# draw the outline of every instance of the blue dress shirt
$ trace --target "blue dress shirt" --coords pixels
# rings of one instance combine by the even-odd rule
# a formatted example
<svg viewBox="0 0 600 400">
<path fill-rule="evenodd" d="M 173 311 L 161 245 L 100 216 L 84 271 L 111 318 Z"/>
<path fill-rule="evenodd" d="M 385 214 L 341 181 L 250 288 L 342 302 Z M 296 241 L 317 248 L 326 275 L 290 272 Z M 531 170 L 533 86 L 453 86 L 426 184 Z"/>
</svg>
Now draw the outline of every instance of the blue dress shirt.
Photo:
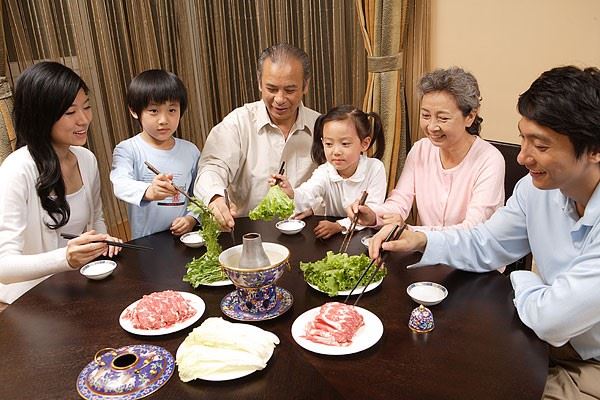
<svg viewBox="0 0 600 400">
<path fill-rule="evenodd" d="M 560 190 L 542 190 L 535 188 L 529 175 L 520 180 L 506 206 L 500 209 L 486 222 L 470 230 L 460 230 L 424 232 L 427 236 L 428 242 L 421 261 L 408 268 L 437 264 L 444 264 L 467 271 L 486 272 L 515 261 L 532 252 L 539 272 L 515 271 L 510 276 L 515 293 L 514 303 L 521 320 L 542 339 L 554 346 L 560 346 L 569 342 L 584 360 L 592 358 L 600 360 L 600 223 L 600 185 L 596 188 L 589 201 L 581 218 L 577 214 L 574 201 L 564 196 Z"/>
</svg>

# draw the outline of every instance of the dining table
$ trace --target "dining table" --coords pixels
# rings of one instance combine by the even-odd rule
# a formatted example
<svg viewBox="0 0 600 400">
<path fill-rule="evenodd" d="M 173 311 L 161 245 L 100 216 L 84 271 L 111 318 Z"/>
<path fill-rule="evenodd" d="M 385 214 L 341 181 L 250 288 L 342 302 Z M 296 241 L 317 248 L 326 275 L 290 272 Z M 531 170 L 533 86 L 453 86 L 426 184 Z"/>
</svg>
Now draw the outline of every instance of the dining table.
<svg viewBox="0 0 600 400">
<path fill-rule="evenodd" d="M 185 383 L 179 378 L 177 369 L 165 385 L 148 397 L 159 399 L 406 399 L 539 399 L 543 391 L 548 368 L 548 346 L 519 320 L 513 302 L 514 294 L 509 277 L 497 272 L 473 273 L 442 265 L 410 269 L 405 266 L 418 261 L 420 254 L 386 254 L 387 273 L 380 286 L 362 296 L 359 306 L 375 314 L 383 323 L 383 336 L 369 348 L 350 355 L 330 355 L 311 352 L 298 345 L 291 333 L 292 323 L 304 312 L 332 301 L 343 301 L 343 297 L 331 297 L 308 286 L 298 263 L 321 260 L 328 251 L 338 252 L 344 235 L 338 234 L 326 240 L 316 238 L 312 229 L 325 217 L 313 216 L 306 219 L 306 227 L 296 235 L 284 235 L 275 228 L 275 221 L 252 221 L 247 218 L 236 218 L 235 235 L 221 234 L 218 239 L 224 249 L 241 244 L 243 233 L 260 233 L 263 242 L 279 243 L 290 250 L 289 267 L 276 284 L 293 295 L 293 304 L 287 312 L 273 319 L 247 322 L 277 335 L 280 341 L 266 367 L 242 378 L 219 381 L 195 380 Z M 79 399 L 76 382 L 80 373 L 100 349 L 142 344 L 161 346 L 174 355 L 188 334 L 208 317 L 221 317 L 232 322 L 220 309 L 221 301 L 235 286 L 201 286 L 194 288 L 182 280 L 188 262 L 202 255 L 207 249 L 186 247 L 178 238 L 165 231 L 130 241 L 153 250 L 123 249 L 116 259 L 117 267 L 107 279 L 90 281 L 76 271 L 56 274 L 44 280 L 0 313 L 0 399 Z M 189 328 L 161 336 L 145 336 L 128 333 L 119 325 L 119 316 L 126 307 L 144 295 L 165 290 L 192 292 L 204 301 L 206 308 L 201 318 Z M 407 293 L 407 287 L 416 282 L 435 282 L 447 288 L 449 294 L 440 304 L 429 306 L 434 319 L 435 328 L 427 333 L 416 333 L 408 327 L 410 312 L 418 306 Z M 360 238 L 373 233 L 370 228 L 355 232 L 348 249 L 349 255 L 368 252 Z"/>
</svg>

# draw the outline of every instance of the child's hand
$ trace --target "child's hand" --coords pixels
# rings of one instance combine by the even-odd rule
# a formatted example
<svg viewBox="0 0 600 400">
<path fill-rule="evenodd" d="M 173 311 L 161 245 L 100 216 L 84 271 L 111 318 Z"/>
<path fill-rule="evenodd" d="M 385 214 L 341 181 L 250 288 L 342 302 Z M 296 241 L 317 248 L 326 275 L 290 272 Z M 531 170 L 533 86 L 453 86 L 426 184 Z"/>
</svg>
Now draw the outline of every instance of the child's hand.
<svg viewBox="0 0 600 400">
<path fill-rule="evenodd" d="M 173 176 L 168 174 L 162 174 L 162 173 L 154 177 L 151 185 L 147 189 L 144 195 L 144 199 L 148 201 L 152 201 L 163 200 L 168 197 L 177 195 L 177 191 L 172 183 Z"/>
<path fill-rule="evenodd" d="M 326 239 L 338 233 L 343 231 L 343 227 L 336 222 L 327 221 L 323 220 L 324 221 L 320 221 L 314 230 L 315 236 L 318 238 Z"/>
<path fill-rule="evenodd" d="M 377 221 L 377 217 L 374 211 L 365 205 L 359 206 L 359 201 L 357 198 L 351 205 L 346 208 L 347 216 L 352 220 L 358 212 L 358 224 L 365 226 L 372 226 L 376 225 Z"/>
<path fill-rule="evenodd" d="M 310 208 L 306 210 L 298 213 L 292 216 L 291 219 L 302 220 L 314 214 L 314 211 L 311 209 L 313 208 Z"/>
<path fill-rule="evenodd" d="M 179 217 L 174 219 L 170 228 L 171 233 L 175 236 L 180 236 L 191 231 L 194 227 L 196 225 L 196 221 L 193 217 L 188 215 L 189 216 Z"/>
<path fill-rule="evenodd" d="M 269 184 L 272 186 L 276 184 L 278 184 L 287 196 L 292 199 L 294 198 L 294 192 L 292 187 L 286 175 L 280 174 L 273 174 L 269 180 Z"/>
</svg>

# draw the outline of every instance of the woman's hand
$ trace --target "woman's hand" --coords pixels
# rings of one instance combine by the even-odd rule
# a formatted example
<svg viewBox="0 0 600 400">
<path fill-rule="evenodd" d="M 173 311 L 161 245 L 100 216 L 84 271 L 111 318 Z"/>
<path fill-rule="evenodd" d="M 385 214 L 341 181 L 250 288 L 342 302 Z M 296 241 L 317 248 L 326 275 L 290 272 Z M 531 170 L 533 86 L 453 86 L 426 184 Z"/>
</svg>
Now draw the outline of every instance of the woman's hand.
<svg viewBox="0 0 600 400">
<path fill-rule="evenodd" d="M 188 216 L 179 217 L 173 220 L 172 224 L 170 228 L 171 233 L 175 236 L 180 236 L 191 231 L 196 224 L 196 220 L 191 216 L 187 215 Z"/>
<path fill-rule="evenodd" d="M 151 185 L 147 188 L 143 198 L 148 201 L 154 201 L 163 200 L 168 197 L 174 196 L 178 193 L 172 183 L 173 175 L 165 174 L 162 173 L 155 176 L 153 180 Z"/>
<path fill-rule="evenodd" d="M 399 226 L 404 226 L 405 222 L 403 218 L 402 218 L 400 214 L 384 214 L 382 217 L 382 221 L 383 225 L 394 224 L 401 225 Z"/>
<path fill-rule="evenodd" d="M 67 261 L 70 267 L 74 269 L 79 269 L 84 265 L 102 255 L 109 254 L 111 246 L 98 241 L 115 239 L 106 234 L 96 234 L 94 230 L 84 233 L 76 238 L 72 239 L 67 242 L 66 255 Z"/>
<path fill-rule="evenodd" d="M 346 207 L 347 215 L 352 221 L 356 214 L 358 214 L 358 224 L 365 226 L 372 226 L 376 225 L 377 221 L 377 217 L 374 211 L 365 205 L 359 206 L 359 199 L 356 199 L 350 206 Z"/>
<path fill-rule="evenodd" d="M 314 230 L 315 235 L 317 238 L 326 239 L 338 233 L 343 231 L 343 227 L 336 222 L 327 221 L 323 220 L 318 223 Z"/>
</svg>

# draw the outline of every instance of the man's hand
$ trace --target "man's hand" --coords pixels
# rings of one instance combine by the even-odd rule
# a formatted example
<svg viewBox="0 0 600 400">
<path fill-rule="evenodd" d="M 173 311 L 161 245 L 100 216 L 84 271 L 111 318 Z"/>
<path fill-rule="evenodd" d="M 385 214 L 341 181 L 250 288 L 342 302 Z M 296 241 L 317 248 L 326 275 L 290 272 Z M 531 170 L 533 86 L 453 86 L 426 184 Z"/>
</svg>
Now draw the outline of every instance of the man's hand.
<svg viewBox="0 0 600 400">
<path fill-rule="evenodd" d="M 388 234 L 392 231 L 395 225 L 385 225 L 376 235 L 371 238 L 369 246 L 369 256 L 373 259 L 377 259 L 380 255 L 380 248 L 387 251 L 409 253 L 418 251 L 422 253 L 425 249 L 427 244 L 427 236 L 421 232 L 415 232 L 405 229 L 399 239 L 395 241 L 382 242 L 387 238 Z"/>
<path fill-rule="evenodd" d="M 230 203 L 230 208 L 227 207 L 224 197 L 216 195 L 212 198 L 208 206 L 209 209 L 213 214 L 217 222 L 221 227 L 225 231 L 230 231 L 234 228 L 235 224 L 234 218 L 237 216 L 237 208 L 234 203 Z"/>
</svg>

